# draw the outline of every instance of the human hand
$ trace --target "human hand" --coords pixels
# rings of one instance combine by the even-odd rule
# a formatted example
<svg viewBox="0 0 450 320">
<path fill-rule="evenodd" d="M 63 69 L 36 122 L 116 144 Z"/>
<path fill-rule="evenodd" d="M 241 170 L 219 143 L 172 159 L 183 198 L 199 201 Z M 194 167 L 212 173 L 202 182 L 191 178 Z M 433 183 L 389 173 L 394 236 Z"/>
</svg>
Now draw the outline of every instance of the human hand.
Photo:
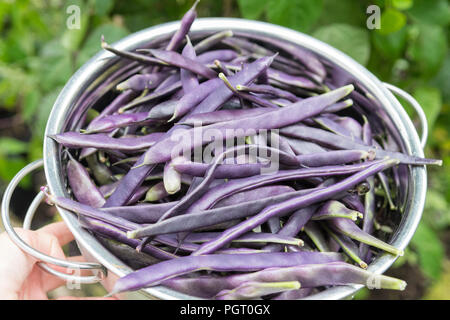
<svg viewBox="0 0 450 320">
<path fill-rule="evenodd" d="M 0 234 L 0 299 L 25 300 L 37 300 L 48 299 L 47 292 L 64 285 L 65 280 L 61 279 L 42 270 L 37 264 L 38 260 L 23 251 L 12 242 L 6 232 Z M 34 231 L 17 228 L 15 230 L 24 241 L 32 247 L 43 253 L 56 258 L 69 260 L 72 258 L 66 258 L 61 247 L 73 240 L 73 236 L 64 222 L 58 222 L 46 226 L 38 230 Z M 61 297 L 57 299 L 104 299 L 102 298 L 87 298 Z M 59 271 L 64 271 L 64 268 L 54 268 Z M 72 257 L 78 259 L 80 257 Z M 107 299 L 115 299 L 111 297 Z"/>
</svg>

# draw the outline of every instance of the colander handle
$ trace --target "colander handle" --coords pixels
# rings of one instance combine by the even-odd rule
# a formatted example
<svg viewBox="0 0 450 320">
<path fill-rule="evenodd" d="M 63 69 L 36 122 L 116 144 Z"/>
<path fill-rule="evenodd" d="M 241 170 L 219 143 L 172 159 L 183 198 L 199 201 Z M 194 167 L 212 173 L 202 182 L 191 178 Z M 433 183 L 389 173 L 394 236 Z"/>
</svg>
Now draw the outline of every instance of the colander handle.
<svg viewBox="0 0 450 320">
<path fill-rule="evenodd" d="M 79 262 L 68 261 L 55 258 L 45 254 L 29 246 L 15 231 L 11 224 L 9 212 L 11 198 L 19 182 L 27 175 L 43 166 L 43 160 L 39 159 L 29 164 L 19 171 L 9 184 L 4 193 L 1 205 L 2 217 L 2 221 L 5 229 L 10 238 L 18 247 L 38 260 L 38 265 L 44 270 L 71 283 L 84 284 L 96 283 L 102 280 L 106 274 L 106 268 L 99 263 Z M 45 195 L 41 190 L 35 198 L 27 211 L 23 225 L 23 229 L 30 229 L 31 222 L 38 207 Z M 80 276 L 73 273 L 81 270 L 93 270 L 93 276 Z M 58 266 L 64 268 L 71 273 L 67 273 L 58 271 L 49 266 L 48 264 Z"/>
<path fill-rule="evenodd" d="M 428 136 L 428 122 L 425 114 L 422 107 L 421 106 L 414 97 L 413 97 L 408 93 L 405 91 L 393 85 L 388 83 L 384 83 L 385 87 L 392 92 L 396 94 L 404 99 L 414 108 L 418 115 L 421 123 L 422 134 L 421 135 L 421 144 L 422 148 L 424 148 L 426 144 Z"/>
</svg>

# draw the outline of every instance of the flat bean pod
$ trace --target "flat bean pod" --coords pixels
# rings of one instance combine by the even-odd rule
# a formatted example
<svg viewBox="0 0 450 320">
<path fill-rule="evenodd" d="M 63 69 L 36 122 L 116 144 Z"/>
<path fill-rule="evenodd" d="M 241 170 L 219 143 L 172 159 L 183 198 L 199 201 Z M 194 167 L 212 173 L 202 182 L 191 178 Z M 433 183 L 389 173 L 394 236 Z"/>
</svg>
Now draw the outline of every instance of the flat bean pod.
<svg viewBox="0 0 450 320">
<path fill-rule="evenodd" d="M 166 280 L 192 272 L 202 270 L 225 271 L 253 271 L 273 267 L 284 267 L 307 264 L 320 263 L 339 261 L 342 259 L 340 254 L 334 253 L 300 252 L 296 253 L 271 253 L 249 254 L 244 255 L 222 254 L 180 257 L 179 259 L 168 260 L 139 270 L 119 279 L 116 283 L 113 290 L 113 294 L 125 291 L 130 291 L 137 290 L 143 287 L 147 287 L 156 285 Z"/>
</svg>

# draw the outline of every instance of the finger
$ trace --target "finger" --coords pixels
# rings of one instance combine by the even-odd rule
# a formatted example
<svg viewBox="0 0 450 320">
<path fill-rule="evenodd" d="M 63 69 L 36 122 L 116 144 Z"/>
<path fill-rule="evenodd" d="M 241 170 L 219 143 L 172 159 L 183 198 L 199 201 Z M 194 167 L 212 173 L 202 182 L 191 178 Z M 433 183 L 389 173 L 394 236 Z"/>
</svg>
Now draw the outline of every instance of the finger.
<svg viewBox="0 0 450 320">
<path fill-rule="evenodd" d="M 70 261 L 74 261 L 85 262 L 86 261 L 84 257 L 85 256 L 79 255 L 77 256 L 66 257 L 68 258 L 66 259 Z"/>
<path fill-rule="evenodd" d="M 0 295 L 3 293 L 11 292 L 20 297 L 20 291 L 23 285 L 33 270 L 37 259 L 26 253 L 14 244 L 7 234 L 3 233 L 0 237 L 0 261 L 4 262 L 0 264 L 0 288 Z M 59 258 L 64 258 L 64 254 L 60 246 L 57 238 L 53 235 L 45 233 L 39 233 L 35 231 L 26 230 L 19 228 L 14 228 L 20 238 L 31 247 L 45 254 Z"/>
<path fill-rule="evenodd" d="M 44 232 L 43 230 L 33 231 L 26 230 L 26 232 L 20 231 L 34 249 L 44 254 L 60 260 L 66 260 L 66 258 L 58 238 L 53 234 Z M 37 260 L 33 258 L 30 258 L 30 266 L 35 270 L 32 275 L 36 285 L 39 285 L 45 293 L 53 288 L 61 286 L 61 280 L 60 278 L 34 266 Z M 46 264 L 56 271 L 64 273 L 68 271 L 65 268 L 51 264 Z M 62 228 L 55 228 L 55 230 L 62 230 Z M 28 280 L 32 280 L 29 276 Z"/>
<path fill-rule="evenodd" d="M 38 243 L 36 244 L 36 248 L 43 253 L 60 260 L 66 260 L 66 258 L 60 243 L 59 239 L 56 235 L 49 233 L 45 233 L 41 230 L 36 232 L 38 235 Z M 61 278 L 58 277 L 47 272 L 48 271 L 41 270 L 41 284 L 44 291 L 45 292 L 52 290 L 51 288 L 53 288 L 61 286 Z M 62 267 L 50 264 L 47 265 L 56 271 L 66 273 L 66 269 Z"/>
<path fill-rule="evenodd" d="M 45 226 L 37 230 L 37 232 L 49 233 L 50 234 L 54 235 L 58 240 L 61 246 L 62 246 L 68 243 L 73 240 L 74 240 L 74 238 L 73 234 L 72 234 L 64 221 L 60 221 L 60 222 L 53 223 Z"/>
<path fill-rule="evenodd" d="M 6 232 L 5 232 L 0 235 L 0 279 L 4 280 L 0 282 L 0 295 L 1 299 L 10 299 L 15 300 L 19 298 L 19 292 L 22 284 L 32 270 L 32 265 L 29 265 L 34 262 L 29 260 L 26 254 L 13 243 Z M 12 263 L 7 261 L 15 261 Z"/>
<path fill-rule="evenodd" d="M 49 273 L 47 273 L 43 276 L 44 278 L 43 280 L 45 284 L 46 282 L 46 291 L 50 291 L 65 285 L 69 282 L 68 281 L 57 276 L 53 275 Z M 93 271 L 89 270 L 83 270 L 65 269 L 67 270 L 61 269 L 63 270 L 57 270 L 66 273 L 69 275 L 86 276 L 91 276 L 96 270 Z M 68 261 L 80 262 L 84 262 L 85 260 L 83 256 L 74 256 L 64 258 Z"/>
</svg>

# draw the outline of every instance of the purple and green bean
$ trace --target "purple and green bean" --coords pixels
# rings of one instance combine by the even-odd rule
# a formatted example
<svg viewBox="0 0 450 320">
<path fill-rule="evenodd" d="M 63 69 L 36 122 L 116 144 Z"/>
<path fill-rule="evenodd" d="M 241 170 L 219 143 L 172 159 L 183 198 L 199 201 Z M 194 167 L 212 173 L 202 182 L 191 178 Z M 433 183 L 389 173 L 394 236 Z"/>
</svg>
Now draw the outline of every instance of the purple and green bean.
<svg viewBox="0 0 450 320">
<path fill-rule="evenodd" d="M 119 61 L 131 61 L 140 67 L 94 104 L 99 116 L 75 126 L 79 129 L 47 137 L 63 149 L 68 186 L 72 199 L 57 197 L 47 193 L 48 202 L 77 214 L 82 226 L 105 241 L 138 249 L 136 256 L 147 265 L 119 279 L 111 294 L 161 285 L 195 297 L 211 299 L 300 299 L 330 286 L 360 284 L 380 289 L 403 290 L 407 284 L 402 280 L 374 274 L 364 269 L 381 254 L 403 255 L 403 248 L 393 247 L 373 225 L 383 219 L 397 221 L 403 207 L 400 186 L 394 174 L 401 163 L 413 166 L 442 165 L 440 160 L 421 158 L 401 152 L 389 130 L 377 110 L 380 106 L 376 101 L 359 99 L 360 84 L 350 78 L 347 83 L 334 83 L 329 69 L 315 55 L 304 49 L 275 39 L 226 30 L 212 34 L 195 35 L 188 32 L 196 17 L 197 1 L 182 19 L 179 30 L 158 47 L 121 51 L 101 40 L 100 47 L 117 56 Z M 361 110 L 371 110 L 371 114 L 360 114 Z M 370 128 L 367 119 L 374 123 Z"/>
</svg>

